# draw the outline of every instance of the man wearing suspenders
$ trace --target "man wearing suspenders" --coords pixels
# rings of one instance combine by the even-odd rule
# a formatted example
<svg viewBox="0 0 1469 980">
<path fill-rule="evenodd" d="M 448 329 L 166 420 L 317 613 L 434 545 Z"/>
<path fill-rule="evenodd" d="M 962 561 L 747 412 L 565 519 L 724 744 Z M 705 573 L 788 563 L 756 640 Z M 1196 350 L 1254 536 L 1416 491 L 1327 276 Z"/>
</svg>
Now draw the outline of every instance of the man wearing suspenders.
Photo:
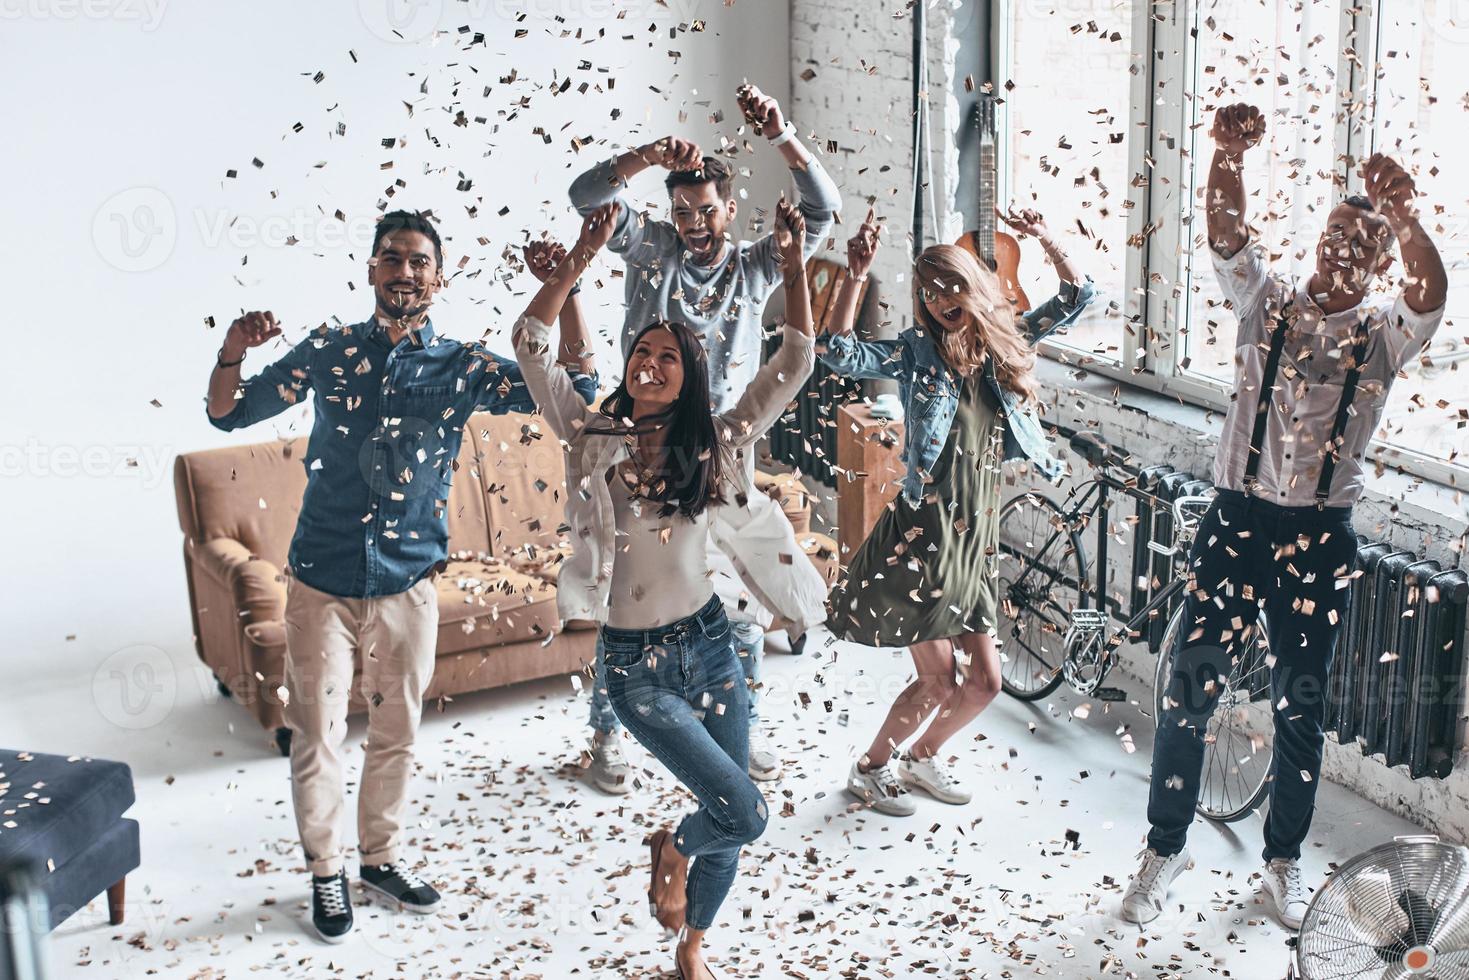
<svg viewBox="0 0 1469 980">
<path fill-rule="evenodd" d="M 1298 928 L 1309 901 L 1297 862 L 1311 822 L 1323 751 L 1326 680 L 1342 625 L 1357 545 L 1350 514 L 1365 485 L 1364 456 L 1397 373 L 1428 344 L 1442 319 L 1448 281 L 1439 254 L 1415 215 L 1413 180 L 1396 162 L 1378 153 L 1363 165 L 1366 196 L 1349 196 L 1329 212 L 1311 277 L 1295 284 L 1270 273 L 1245 221 L 1244 155 L 1264 134 L 1264 119 L 1256 107 L 1239 104 L 1220 109 L 1212 132 L 1217 144 L 1206 191 L 1207 230 L 1222 291 L 1238 320 L 1235 386 L 1213 470 L 1218 494 L 1199 527 L 1191 550 L 1181 645 L 1153 750 L 1147 850 L 1122 902 L 1121 917 L 1141 925 L 1161 914 L 1170 883 L 1192 864 L 1184 843 L 1198 799 L 1207 728 L 1233 659 L 1247 651 L 1262 610 L 1269 643 L 1276 744 L 1264 838 L 1264 886 L 1286 927 Z M 1367 290 L 1390 267 L 1395 237 L 1405 266 L 1404 287 L 1394 298 Z"/>
</svg>

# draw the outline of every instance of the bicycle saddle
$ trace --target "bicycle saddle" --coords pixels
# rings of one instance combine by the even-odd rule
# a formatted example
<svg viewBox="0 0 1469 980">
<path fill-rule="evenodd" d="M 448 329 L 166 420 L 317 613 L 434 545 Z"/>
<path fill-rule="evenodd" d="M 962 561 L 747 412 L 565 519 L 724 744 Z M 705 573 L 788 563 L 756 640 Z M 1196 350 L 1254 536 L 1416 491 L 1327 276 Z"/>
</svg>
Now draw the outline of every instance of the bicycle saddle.
<svg viewBox="0 0 1469 980">
<path fill-rule="evenodd" d="M 1124 457 L 1112 449 L 1098 433 L 1091 431 L 1081 431 L 1074 434 L 1069 440 L 1070 448 L 1093 466 L 1110 466 L 1121 465 L 1124 461 Z"/>
</svg>

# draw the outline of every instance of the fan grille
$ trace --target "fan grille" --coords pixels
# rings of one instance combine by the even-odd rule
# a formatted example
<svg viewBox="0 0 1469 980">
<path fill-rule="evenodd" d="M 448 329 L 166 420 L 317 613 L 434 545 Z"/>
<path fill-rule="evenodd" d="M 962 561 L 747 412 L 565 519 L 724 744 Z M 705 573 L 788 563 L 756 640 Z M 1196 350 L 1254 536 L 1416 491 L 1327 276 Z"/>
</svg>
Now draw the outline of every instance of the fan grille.
<svg viewBox="0 0 1469 980">
<path fill-rule="evenodd" d="M 1377 847 L 1349 860 L 1318 892 L 1304 917 L 1295 955 L 1301 980 L 1346 980 L 1354 978 L 1469 980 L 1469 848 L 1445 844 L 1433 838 L 1410 838 Z"/>
</svg>

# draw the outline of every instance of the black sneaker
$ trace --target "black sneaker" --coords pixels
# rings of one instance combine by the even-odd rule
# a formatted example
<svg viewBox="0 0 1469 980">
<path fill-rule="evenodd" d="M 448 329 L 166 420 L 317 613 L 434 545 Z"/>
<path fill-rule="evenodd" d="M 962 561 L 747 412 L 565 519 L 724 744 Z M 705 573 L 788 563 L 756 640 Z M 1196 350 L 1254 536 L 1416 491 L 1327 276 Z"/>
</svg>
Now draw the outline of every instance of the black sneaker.
<svg viewBox="0 0 1469 980">
<path fill-rule="evenodd" d="M 360 866 L 361 882 L 367 887 L 397 902 L 402 910 L 423 914 L 431 913 L 440 902 L 440 894 L 403 863 L 387 864 L 379 866 Z"/>
<path fill-rule="evenodd" d="M 342 943 L 353 929 L 353 915 L 348 881 L 344 870 L 335 875 L 324 877 L 312 876 L 312 923 L 318 935 L 323 941 L 334 944 Z"/>
</svg>

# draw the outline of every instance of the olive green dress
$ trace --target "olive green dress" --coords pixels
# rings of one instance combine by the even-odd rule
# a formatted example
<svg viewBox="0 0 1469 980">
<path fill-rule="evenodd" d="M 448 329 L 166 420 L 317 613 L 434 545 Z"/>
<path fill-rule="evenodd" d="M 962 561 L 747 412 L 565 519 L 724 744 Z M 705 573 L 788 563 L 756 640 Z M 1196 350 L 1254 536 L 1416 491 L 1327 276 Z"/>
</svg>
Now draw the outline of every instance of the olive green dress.
<svg viewBox="0 0 1469 980">
<path fill-rule="evenodd" d="M 979 373 L 963 381 L 953 427 L 936 463 L 922 502 L 915 509 L 899 495 L 887 505 L 831 594 L 828 627 L 840 638 L 871 646 L 905 646 L 918 642 L 953 637 L 966 632 L 994 633 L 998 622 L 997 554 L 1004 419 Z"/>
</svg>

